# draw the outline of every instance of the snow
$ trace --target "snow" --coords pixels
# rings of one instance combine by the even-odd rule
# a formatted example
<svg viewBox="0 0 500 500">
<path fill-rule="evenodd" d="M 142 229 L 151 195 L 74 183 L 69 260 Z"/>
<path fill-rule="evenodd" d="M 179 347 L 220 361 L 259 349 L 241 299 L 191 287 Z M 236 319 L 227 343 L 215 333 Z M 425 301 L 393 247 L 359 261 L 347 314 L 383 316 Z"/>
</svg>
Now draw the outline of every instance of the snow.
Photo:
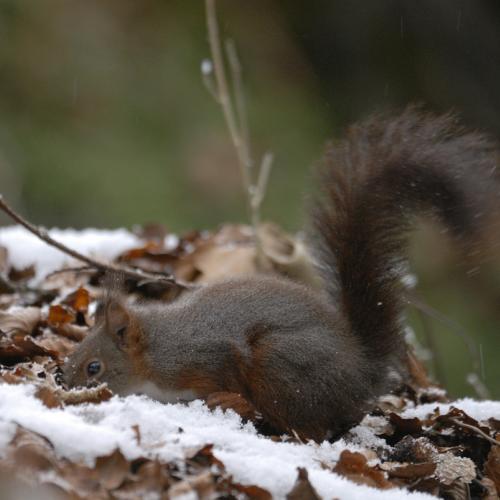
<svg viewBox="0 0 500 500">
<path fill-rule="evenodd" d="M 71 267 L 85 265 L 71 258 L 57 249 L 48 245 L 19 225 L 0 228 L 0 246 L 6 247 L 8 251 L 8 264 L 20 269 L 25 268 L 33 264 L 37 265 L 35 281 L 42 279 L 48 274 L 64 267 Z M 90 229 L 80 231 L 69 229 L 52 229 L 47 232 L 52 238 L 85 255 L 107 261 L 111 260 L 121 253 L 129 249 L 140 246 L 140 241 L 135 235 L 124 229 L 108 230 Z"/>
<path fill-rule="evenodd" d="M 0 387 L 0 455 L 13 435 L 14 423 L 46 437 L 54 446 L 57 455 L 91 465 L 96 457 L 106 455 L 118 447 L 127 459 L 133 459 L 140 456 L 157 457 L 166 461 L 181 459 L 189 452 L 194 452 L 208 443 L 214 444 L 213 452 L 225 465 L 228 472 L 234 476 L 235 480 L 244 484 L 256 484 L 267 489 L 277 498 L 282 498 L 292 488 L 297 476 L 297 467 L 307 468 L 311 482 L 323 498 L 357 499 L 426 499 L 432 497 L 418 493 L 411 494 L 402 490 L 379 490 L 355 484 L 322 468 L 322 464 L 334 465 L 342 450 L 347 448 L 356 451 L 362 449 L 344 441 L 301 444 L 274 441 L 258 435 L 253 425 L 243 423 L 234 412 L 210 411 L 200 400 L 188 404 L 162 404 L 142 396 L 114 397 L 107 402 L 67 407 L 63 409 L 48 409 L 34 395 L 35 387 L 31 385 L 10 385 L 2 383 Z M 139 427 L 140 445 L 133 429 L 134 424 Z"/>
<path fill-rule="evenodd" d="M 462 410 L 471 417 L 480 422 L 485 421 L 492 417 L 500 420 L 500 401 L 477 401 L 470 398 L 464 398 L 448 403 L 431 403 L 420 405 L 414 408 L 407 409 L 400 415 L 405 418 L 416 418 L 424 419 L 432 413 L 436 407 L 438 408 L 441 414 L 446 414 L 452 407 L 456 407 Z"/>
</svg>

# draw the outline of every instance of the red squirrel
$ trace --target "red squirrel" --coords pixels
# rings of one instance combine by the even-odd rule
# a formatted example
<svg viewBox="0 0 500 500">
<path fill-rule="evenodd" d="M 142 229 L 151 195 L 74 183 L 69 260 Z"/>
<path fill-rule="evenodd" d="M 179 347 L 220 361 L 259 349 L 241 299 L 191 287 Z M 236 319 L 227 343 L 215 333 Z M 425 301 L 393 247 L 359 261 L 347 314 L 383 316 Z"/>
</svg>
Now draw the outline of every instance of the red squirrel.
<svg viewBox="0 0 500 500">
<path fill-rule="evenodd" d="M 395 119 L 374 117 L 349 129 L 346 138 L 329 146 L 320 173 L 320 192 L 311 207 L 310 243 L 324 287 L 319 291 L 283 277 L 257 275 L 220 282 L 187 292 L 171 303 L 127 303 L 120 294 L 110 292 L 96 318 L 95 327 L 66 362 L 63 373 L 69 387 L 83 385 L 95 380 L 104 382 L 117 394 L 145 393 L 164 402 L 208 398 L 215 393 L 235 393 L 276 430 L 318 440 L 336 436 L 360 421 L 379 396 L 391 390 L 404 374 L 404 284 L 408 234 L 416 215 L 430 215 L 439 219 L 468 252 L 473 252 L 480 225 L 498 206 L 500 192 L 494 145 L 478 134 L 468 133 L 456 125 L 453 115 L 431 116 L 412 106 Z"/>
</svg>

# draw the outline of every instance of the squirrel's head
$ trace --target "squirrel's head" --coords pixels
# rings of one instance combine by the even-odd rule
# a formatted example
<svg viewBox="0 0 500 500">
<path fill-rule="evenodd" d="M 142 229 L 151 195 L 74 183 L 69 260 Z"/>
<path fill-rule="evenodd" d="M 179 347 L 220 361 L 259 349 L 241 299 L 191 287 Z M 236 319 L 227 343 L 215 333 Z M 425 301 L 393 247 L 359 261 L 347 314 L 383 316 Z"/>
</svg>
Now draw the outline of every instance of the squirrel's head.
<svg viewBox="0 0 500 500">
<path fill-rule="evenodd" d="M 110 296 L 97 308 L 95 325 L 87 336 L 68 359 L 63 368 L 64 380 L 69 387 L 85 387 L 93 383 L 105 382 L 112 391 L 118 394 L 127 394 L 130 390 L 140 379 L 140 371 L 144 369 L 140 360 L 143 349 L 142 334 L 138 323 L 131 310 L 120 297 Z"/>
</svg>

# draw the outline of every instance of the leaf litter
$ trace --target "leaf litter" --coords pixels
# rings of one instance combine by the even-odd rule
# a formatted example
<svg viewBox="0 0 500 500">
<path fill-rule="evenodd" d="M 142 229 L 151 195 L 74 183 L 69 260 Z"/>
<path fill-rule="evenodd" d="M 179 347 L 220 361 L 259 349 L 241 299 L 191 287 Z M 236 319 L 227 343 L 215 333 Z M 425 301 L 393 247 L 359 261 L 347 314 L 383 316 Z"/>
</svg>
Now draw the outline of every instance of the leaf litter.
<svg viewBox="0 0 500 500">
<path fill-rule="evenodd" d="M 0 482 L 3 498 L 132 498 L 281 498 L 296 499 L 341 498 L 425 498 L 431 495 L 447 498 L 497 498 L 500 490 L 500 402 L 449 401 L 444 391 L 429 381 L 419 361 L 410 355 L 409 364 L 412 379 L 396 393 L 381 397 L 373 412 L 341 439 L 331 443 L 302 443 L 295 437 L 270 435 L 256 413 L 248 410 L 244 423 L 235 413 L 218 408 L 212 411 L 199 401 L 184 405 L 162 405 L 143 397 L 117 398 L 104 385 L 68 391 L 61 384 L 61 364 L 91 328 L 101 289 L 102 271 L 58 272 L 75 264 L 50 250 L 30 253 L 27 249 L 40 243 L 17 228 L 0 229 L 0 268 L 2 273 L 0 311 Z M 65 235 L 74 244 L 103 258 L 154 273 L 173 274 L 176 278 L 195 285 L 256 271 L 251 233 L 246 226 L 227 225 L 214 232 L 192 232 L 178 238 L 159 225 L 139 228 L 134 233 L 114 232 L 114 237 L 91 230 Z M 315 280 L 304 244 L 272 226 L 263 229 L 265 266 L 315 286 Z M 126 280 L 128 292 L 156 300 L 170 300 L 180 291 L 149 281 Z M 212 404 L 224 407 L 223 397 Z"/>
</svg>

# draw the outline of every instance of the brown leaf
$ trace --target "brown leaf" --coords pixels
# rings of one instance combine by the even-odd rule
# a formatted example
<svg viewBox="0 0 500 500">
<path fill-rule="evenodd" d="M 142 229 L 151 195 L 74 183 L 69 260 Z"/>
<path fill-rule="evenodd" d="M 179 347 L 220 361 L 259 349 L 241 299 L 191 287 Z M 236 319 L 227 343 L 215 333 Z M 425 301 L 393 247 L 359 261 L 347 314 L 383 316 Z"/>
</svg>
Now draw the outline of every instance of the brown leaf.
<svg viewBox="0 0 500 500">
<path fill-rule="evenodd" d="M 61 305 L 54 305 L 50 306 L 47 320 L 50 326 L 58 327 L 58 326 L 74 322 L 75 318 L 74 314 Z"/>
<path fill-rule="evenodd" d="M 492 417 L 488 419 L 488 422 L 492 429 L 496 431 L 500 431 L 500 420 Z"/>
<path fill-rule="evenodd" d="M 0 363 L 8 365 L 28 359 L 32 359 L 37 356 L 49 356 L 57 359 L 58 353 L 45 348 L 40 345 L 29 336 L 22 334 L 16 334 L 8 338 L 0 338 Z"/>
<path fill-rule="evenodd" d="M 70 354 L 74 350 L 76 346 L 75 342 L 65 337 L 58 335 L 47 329 L 40 337 L 37 337 L 37 344 L 48 351 L 55 352 L 58 354 L 59 358 L 63 358 Z M 77 326 L 75 325 L 65 325 L 60 328 L 65 330 L 68 327 Z"/>
<path fill-rule="evenodd" d="M 146 460 L 138 469 L 136 473 L 139 482 L 148 489 L 157 489 L 161 491 L 165 488 L 169 486 L 170 482 L 168 474 L 168 468 L 163 464 L 156 460 Z"/>
<path fill-rule="evenodd" d="M 393 486 L 385 477 L 382 471 L 376 469 L 368 466 L 365 456 L 357 452 L 351 452 L 348 450 L 344 450 L 341 454 L 339 460 L 334 469 L 335 472 L 359 484 L 363 484 L 383 489 L 389 488 Z"/>
<path fill-rule="evenodd" d="M 205 282 L 214 282 L 225 278 L 256 273 L 255 254 L 255 248 L 247 246 L 224 246 L 212 244 L 207 244 L 193 255 L 193 261 L 195 268 L 199 270 L 202 276 L 196 281 Z"/>
<path fill-rule="evenodd" d="M 54 390 L 47 386 L 41 386 L 36 390 L 35 396 L 43 402 L 43 404 L 49 408 L 58 408 L 62 406 L 60 399 L 58 395 Z"/>
<path fill-rule="evenodd" d="M 25 268 L 20 269 L 14 268 L 16 267 L 11 267 L 8 274 L 8 278 L 12 281 L 16 282 L 21 281 L 27 281 L 35 276 L 35 269 L 34 264 Z"/>
<path fill-rule="evenodd" d="M 46 439 L 39 435 L 21 428 L 18 429 L 15 436 L 10 445 L 11 447 L 10 459 L 19 467 L 25 467 L 39 472 L 53 469 L 56 459 L 52 445 Z"/>
<path fill-rule="evenodd" d="M 258 228 L 258 232 L 262 248 L 262 254 L 258 263 L 265 268 L 273 269 L 279 273 L 288 276 L 293 279 L 318 288 L 322 285 L 318 274 L 315 268 L 310 254 L 304 242 L 300 239 L 287 234 L 282 228 L 275 224 L 271 223 L 261 223 Z"/>
<path fill-rule="evenodd" d="M 272 495 L 265 489 L 255 485 L 243 485 L 238 483 L 234 483 L 230 486 L 239 492 L 244 494 L 246 499 L 247 498 L 254 500 L 272 500 Z"/>
<path fill-rule="evenodd" d="M 459 425 L 457 425 L 456 420 L 480 429 L 488 435 L 490 430 L 487 426 L 481 426 L 478 421 L 474 419 L 468 415 L 462 410 L 458 408 L 452 406 L 447 414 L 438 416 L 436 417 L 435 421 L 445 427 L 452 427 L 459 428 L 462 432 L 466 433 L 475 434 L 473 430 L 464 428 Z"/>
<path fill-rule="evenodd" d="M 484 466 L 484 472 L 487 477 L 493 481 L 498 491 L 500 492 L 500 441 L 498 446 L 492 446 L 488 455 L 486 462 Z"/>
<path fill-rule="evenodd" d="M 77 389 L 73 389 L 69 391 L 61 391 L 60 397 L 63 402 L 68 405 L 73 405 L 85 403 L 97 403 L 109 400 L 112 396 L 112 393 L 105 384 L 102 384 L 96 387 Z"/>
<path fill-rule="evenodd" d="M 197 497 L 192 487 L 188 481 L 183 480 L 176 483 L 171 486 L 168 491 L 168 498 L 174 500 L 179 497 L 188 498 L 195 498 Z"/>
<path fill-rule="evenodd" d="M 57 366 L 56 362 L 47 357 L 36 360 L 38 361 L 31 361 L 17 364 L 14 370 L 9 372 L 20 381 L 24 382 L 29 381 L 38 384 L 42 381 L 47 384 L 52 388 L 56 387 L 54 376 L 52 373 Z"/>
<path fill-rule="evenodd" d="M 214 465 L 220 468 L 222 472 L 225 468 L 225 467 L 222 461 L 221 461 L 214 456 L 212 450 L 214 445 L 208 444 L 202 448 L 196 451 L 192 456 L 188 457 L 188 461 L 192 463 L 196 464 L 200 466 L 210 466 Z"/>
<path fill-rule="evenodd" d="M 71 307 L 74 311 L 83 313 L 87 312 L 90 301 L 90 295 L 88 291 L 83 287 L 79 287 L 77 290 L 65 297 L 62 303 Z"/>
<path fill-rule="evenodd" d="M 389 415 L 389 419 L 391 423 L 395 429 L 395 433 L 402 436 L 408 435 L 417 436 L 422 434 L 422 423 L 420 419 L 416 418 L 401 418 L 398 414 L 391 412 Z"/>
<path fill-rule="evenodd" d="M 41 319 L 41 312 L 39 307 L 26 307 L 24 308 L 20 308 L 10 312 L 0 311 L 0 330 L 7 333 L 18 333 L 31 334 Z"/>
<path fill-rule="evenodd" d="M 105 492 L 102 487 L 99 480 L 99 476 L 95 468 L 91 468 L 83 465 L 70 462 L 63 462 L 59 467 L 60 473 L 64 480 L 70 484 L 75 491 L 75 498 L 90 498 L 94 499 L 109 498 L 109 496 L 104 496 Z"/>
<path fill-rule="evenodd" d="M 150 241 L 142 247 L 134 248 L 126 251 L 119 256 L 117 260 L 120 261 L 128 262 L 147 257 L 152 257 L 157 253 L 161 251 L 161 245 L 157 242 Z"/>
<path fill-rule="evenodd" d="M 215 481 L 214 474 L 208 469 L 195 476 L 188 479 L 188 481 L 191 486 L 197 494 L 198 498 L 213 498 L 216 489 L 215 486 Z"/>
<path fill-rule="evenodd" d="M 109 455 L 98 457 L 96 460 L 95 468 L 98 474 L 99 480 L 101 484 L 105 489 L 110 490 L 117 488 L 122 484 L 129 473 L 130 469 L 129 463 L 118 448 Z"/>
<path fill-rule="evenodd" d="M 415 479 L 432 475 L 436 468 L 436 464 L 431 462 L 427 462 L 425 463 L 409 464 L 389 469 L 388 472 L 389 476 L 398 478 L 415 480 Z"/>
<path fill-rule="evenodd" d="M 298 476 L 296 481 L 291 491 L 286 496 L 287 500 L 320 500 L 321 498 L 311 484 L 308 477 L 308 471 L 304 468 L 298 467 Z"/>
</svg>

